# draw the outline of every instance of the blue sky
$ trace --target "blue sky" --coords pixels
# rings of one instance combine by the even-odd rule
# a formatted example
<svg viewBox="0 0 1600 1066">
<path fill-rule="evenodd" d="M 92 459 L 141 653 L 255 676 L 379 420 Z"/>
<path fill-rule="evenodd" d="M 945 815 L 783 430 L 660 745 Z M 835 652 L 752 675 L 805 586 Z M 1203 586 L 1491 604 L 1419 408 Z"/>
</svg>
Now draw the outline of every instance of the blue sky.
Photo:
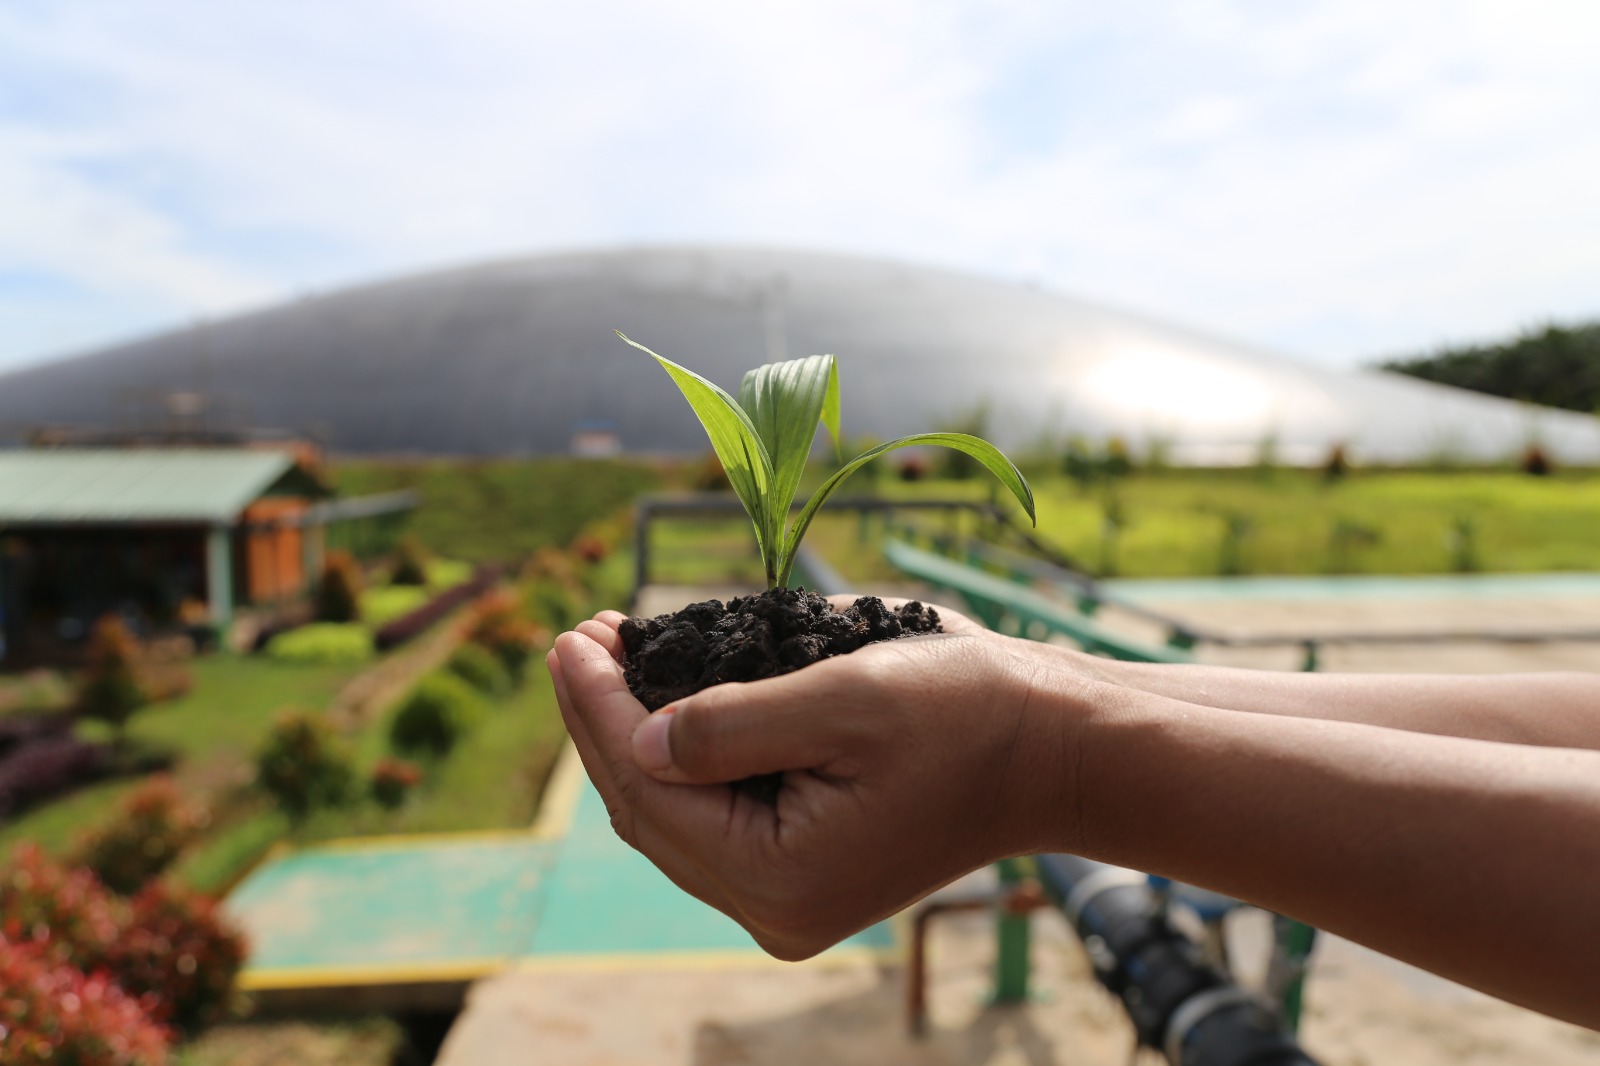
<svg viewBox="0 0 1600 1066">
<path fill-rule="evenodd" d="M 527 0 L 285 0 L 269 5 L 84 0 L 0 6 L 0 369 L 360 281 L 488 258 L 643 240 L 794 244 L 900 257 L 1033 282 L 1339 366 L 1452 341 L 1496 336 L 1542 320 L 1600 317 L 1600 3 L 1573 2 L 981 3 L 538 3 Z"/>
</svg>

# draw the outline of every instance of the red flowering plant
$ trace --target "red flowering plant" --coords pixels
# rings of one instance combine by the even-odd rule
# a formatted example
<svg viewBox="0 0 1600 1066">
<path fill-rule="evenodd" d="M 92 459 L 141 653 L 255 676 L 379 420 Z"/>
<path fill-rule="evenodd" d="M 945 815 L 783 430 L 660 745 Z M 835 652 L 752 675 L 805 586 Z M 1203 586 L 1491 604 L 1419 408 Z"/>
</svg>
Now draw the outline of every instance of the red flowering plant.
<svg viewBox="0 0 1600 1066">
<path fill-rule="evenodd" d="M 373 770 L 370 785 L 373 797 L 385 809 L 395 810 L 402 805 L 410 792 L 422 779 L 422 770 L 413 763 L 391 757 L 384 757 L 378 761 Z"/>
<path fill-rule="evenodd" d="M 35 844 L 22 844 L 15 851 L 12 862 L 0 872 L 0 935 L 15 943 L 36 942 L 53 958 L 91 971 L 103 962 L 120 931 L 121 915 L 115 899 L 89 870 L 80 867 L 70 869 L 51 862 Z"/>
<path fill-rule="evenodd" d="M 60 959 L 47 941 L 15 942 L 0 934 L 0 1060 L 10 1066 L 162 1066 L 167 1060 L 167 1033 L 102 970 L 88 975 Z"/>
<path fill-rule="evenodd" d="M 219 1018 L 230 1003 L 234 981 L 247 950 L 242 936 L 219 918 L 212 901 L 152 883 L 130 901 L 115 898 L 85 867 L 65 868 L 48 860 L 35 845 L 22 845 L 0 878 L 0 936 L 13 945 L 28 946 L 47 962 L 113 981 L 154 1021 L 190 1032 Z"/>
<path fill-rule="evenodd" d="M 213 900 L 153 881 L 132 899 L 125 924 L 106 955 L 106 966 L 125 990 L 138 998 L 155 1019 L 191 1034 L 221 1018 L 231 1003 L 235 979 L 247 953 L 243 936 L 220 918 Z"/>
</svg>

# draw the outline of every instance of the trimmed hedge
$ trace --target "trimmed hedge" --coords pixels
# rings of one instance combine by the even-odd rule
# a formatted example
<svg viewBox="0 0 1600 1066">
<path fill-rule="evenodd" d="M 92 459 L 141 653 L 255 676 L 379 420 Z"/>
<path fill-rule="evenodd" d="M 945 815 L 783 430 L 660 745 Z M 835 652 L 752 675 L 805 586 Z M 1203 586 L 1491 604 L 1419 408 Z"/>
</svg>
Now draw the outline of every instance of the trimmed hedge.
<svg viewBox="0 0 1600 1066">
<path fill-rule="evenodd" d="M 37 738 L 17 743 L 0 753 L 0 818 L 12 816 L 31 805 L 111 774 L 115 767 L 112 749 L 107 745 L 85 741 L 67 732 L 41 734 Z"/>
<path fill-rule="evenodd" d="M 385 651 L 412 640 L 459 607 L 480 595 L 499 579 L 499 571 L 495 568 L 483 568 L 472 580 L 450 588 L 417 609 L 377 629 L 372 638 L 374 646 L 380 651 Z"/>
<path fill-rule="evenodd" d="M 441 670 L 425 675 L 406 698 L 391 724 L 390 741 L 397 751 L 408 753 L 423 753 L 439 756 L 446 755 L 459 739 L 478 722 L 484 712 L 483 703 L 477 692 L 457 676 Z"/>
<path fill-rule="evenodd" d="M 364 662 L 374 655 L 374 641 L 367 628 L 357 623 L 316 622 L 276 635 L 267 644 L 264 651 L 270 658 L 290 663 L 334 665 Z"/>
</svg>

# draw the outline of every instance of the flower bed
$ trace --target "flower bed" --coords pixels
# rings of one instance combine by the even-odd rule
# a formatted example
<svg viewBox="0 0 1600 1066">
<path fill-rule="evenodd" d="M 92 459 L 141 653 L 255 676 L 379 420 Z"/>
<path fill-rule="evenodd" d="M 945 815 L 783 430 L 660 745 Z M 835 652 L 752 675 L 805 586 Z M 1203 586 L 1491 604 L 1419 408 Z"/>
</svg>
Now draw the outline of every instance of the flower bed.
<svg viewBox="0 0 1600 1066">
<path fill-rule="evenodd" d="M 450 588 L 415 610 L 377 629 L 373 636 L 374 646 L 381 652 L 399 646 L 416 637 L 459 607 L 487 591 L 501 576 L 498 568 L 486 567 L 479 570 L 473 579 Z"/>
</svg>

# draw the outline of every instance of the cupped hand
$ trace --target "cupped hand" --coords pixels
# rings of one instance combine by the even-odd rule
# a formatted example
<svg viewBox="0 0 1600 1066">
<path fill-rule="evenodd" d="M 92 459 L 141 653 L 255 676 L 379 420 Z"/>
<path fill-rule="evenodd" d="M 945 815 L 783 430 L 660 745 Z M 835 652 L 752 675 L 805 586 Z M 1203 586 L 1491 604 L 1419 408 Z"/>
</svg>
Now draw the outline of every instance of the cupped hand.
<svg viewBox="0 0 1600 1066">
<path fill-rule="evenodd" d="M 716 686 L 648 715 L 623 682 L 617 612 L 606 612 L 558 638 L 548 660 L 568 729 L 621 837 L 652 860 L 681 887 L 733 917 L 769 952 L 783 959 L 802 959 L 889 915 L 948 881 L 997 858 L 1038 849 L 1062 822 L 1060 783 L 1072 761 L 1077 730 L 1056 699 L 1043 715 L 1030 698 L 1048 667 L 1028 643 L 995 636 L 953 611 L 939 609 L 947 632 L 875 644 L 777 678 Z M 728 783 L 771 772 L 784 775 L 775 805 L 763 802 Z"/>
</svg>

